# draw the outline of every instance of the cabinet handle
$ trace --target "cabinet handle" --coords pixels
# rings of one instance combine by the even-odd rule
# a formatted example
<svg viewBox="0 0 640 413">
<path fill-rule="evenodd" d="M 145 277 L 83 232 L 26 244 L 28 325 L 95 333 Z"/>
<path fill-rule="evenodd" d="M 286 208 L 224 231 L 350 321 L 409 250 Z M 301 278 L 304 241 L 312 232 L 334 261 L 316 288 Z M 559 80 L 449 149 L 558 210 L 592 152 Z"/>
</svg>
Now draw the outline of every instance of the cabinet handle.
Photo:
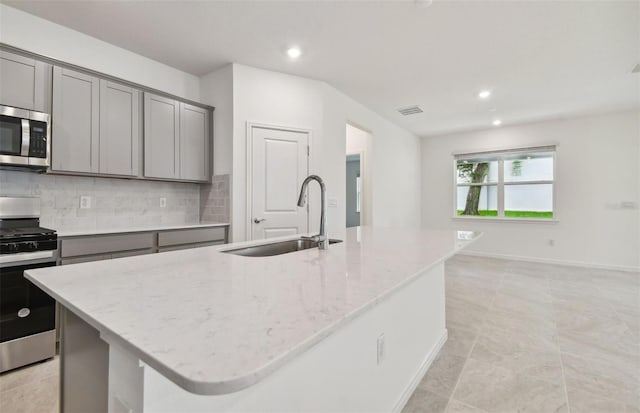
<svg viewBox="0 0 640 413">
<path fill-rule="evenodd" d="M 256 224 L 262 223 L 261 222 L 266 220 L 265 218 L 257 219 L 259 218 L 254 218 L 253 222 Z"/>
</svg>

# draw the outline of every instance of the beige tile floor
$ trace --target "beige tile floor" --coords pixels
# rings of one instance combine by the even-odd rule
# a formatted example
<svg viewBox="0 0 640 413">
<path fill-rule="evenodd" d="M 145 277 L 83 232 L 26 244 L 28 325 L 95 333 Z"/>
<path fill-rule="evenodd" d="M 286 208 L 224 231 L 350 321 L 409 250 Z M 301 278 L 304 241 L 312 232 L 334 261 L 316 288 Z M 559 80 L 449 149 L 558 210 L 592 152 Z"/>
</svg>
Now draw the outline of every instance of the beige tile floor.
<svg viewBox="0 0 640 413">
<path fill-rule="evenodd" d="M 449 339 L 404 409 L 405 413 L 422 412 L 579 412 L 607 413 L 640 412 L 640 274 L 463 256 L 457 256 L 446 263 L 446 312 Z"/>
<path fill-rule="evenodd" d="M 0 413 L 53 413 L 58 412 L 59 360 L 56 356 L 54 359 L 35 364 L 0 375 Z"/>
<path fill-rule="evenodd" d="M 461 256 L 457 256 L 446 263 L 447 322 L 449 339 L 404 409 L 404 413 L 453 412 L 571 412 L 614 413 L 631 412 L 640 413 L 640 274 Z M 57 412 L 58 358 L 0 375 L 0 413 Z"/>
</svg>

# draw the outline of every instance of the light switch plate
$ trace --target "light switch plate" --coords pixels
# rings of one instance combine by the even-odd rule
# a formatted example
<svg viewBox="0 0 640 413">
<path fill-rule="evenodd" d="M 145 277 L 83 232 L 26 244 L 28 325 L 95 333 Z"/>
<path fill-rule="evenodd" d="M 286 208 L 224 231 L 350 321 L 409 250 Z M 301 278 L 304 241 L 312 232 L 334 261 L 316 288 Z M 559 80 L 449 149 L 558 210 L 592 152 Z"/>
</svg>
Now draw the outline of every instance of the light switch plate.
<svg viewBox="0 0 640 413">
<path fill-rule="evenodd" d="M 166 206 L 166 197 L 161 197 L 160 200 L 160 208 L 165 208 Z"/>
<path fill-rule="evenodd" d="M 337 199 L 333 198 L 332 200 L 331 197 L 328 201 L 328 207 L 332 207 L 334 208 L 338 206 L 338 202 Z"/>
</svg>

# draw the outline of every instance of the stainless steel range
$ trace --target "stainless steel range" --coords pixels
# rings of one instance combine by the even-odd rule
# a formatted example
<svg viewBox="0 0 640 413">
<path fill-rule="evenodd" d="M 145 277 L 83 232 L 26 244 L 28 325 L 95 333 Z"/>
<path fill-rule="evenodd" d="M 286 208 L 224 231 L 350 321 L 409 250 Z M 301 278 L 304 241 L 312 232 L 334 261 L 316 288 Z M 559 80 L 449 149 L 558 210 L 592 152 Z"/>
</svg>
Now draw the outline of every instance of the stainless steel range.
<svg viewBox="0 0 640 413">
<path fill-rule="evenodd" d="M 16 198 L 0 197 L 0 373 L 9 370 L 55 356 L 55 300 L 24 278 L 23 272 L 27 269 L 56 266 L 57 233 L 53 230 L 39 226 L 40 202 L 39 198 Z"/>
</svg>

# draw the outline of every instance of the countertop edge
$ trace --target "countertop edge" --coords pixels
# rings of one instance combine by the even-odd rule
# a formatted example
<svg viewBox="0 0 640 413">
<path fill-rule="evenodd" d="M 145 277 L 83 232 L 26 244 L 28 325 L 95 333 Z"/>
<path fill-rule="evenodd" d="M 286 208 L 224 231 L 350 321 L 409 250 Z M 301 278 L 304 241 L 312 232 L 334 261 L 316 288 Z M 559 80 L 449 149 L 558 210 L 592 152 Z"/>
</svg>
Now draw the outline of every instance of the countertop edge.
<svg viewBox="0 0 640 413">
<path fill-rule="evenodd" d="M 110 235 L 149 232 L 160 231 L 183 230 L 203 228 L 223 227 L 230 226 L 230 223 L 224 222 L 191 224 L 180 225 L 158 226 L 125 228 L 101 229 L 73 230 L 61 230 L 57 231 L 58 238 L 67 238 L 87 236 Z"/>
<path fill-rule="evenodd" d="M 106 341 L 117 345 L 131 352 L 136 357 L 149 366 L 186 391 L 194 394 L 211 396 L 237 392 L 252 386 L 265 378 L 282 367 L 290 360 L 316 345 L 346 323 L 355 319 L 368 310 L 378 305 L 431 269 L 447 260 L 479 237 L 464 241 L 464 245 L 458 244 L 442 257 L 421 269 L 379 296 L 332 324 L 314 334 L 278 358 L 272 360 L 268 363 L 242 376 L 228 381 L 208 382 L 193 380 L 174 371 L 115 333 L 73 305 L 63 297 L 58 296 L 57 301 L 99 331 L 101 338 Z M 25 277 L 49 294 L 57 297 L 52 291 L 32 278 L 25 271 Z"/>
</svg>

